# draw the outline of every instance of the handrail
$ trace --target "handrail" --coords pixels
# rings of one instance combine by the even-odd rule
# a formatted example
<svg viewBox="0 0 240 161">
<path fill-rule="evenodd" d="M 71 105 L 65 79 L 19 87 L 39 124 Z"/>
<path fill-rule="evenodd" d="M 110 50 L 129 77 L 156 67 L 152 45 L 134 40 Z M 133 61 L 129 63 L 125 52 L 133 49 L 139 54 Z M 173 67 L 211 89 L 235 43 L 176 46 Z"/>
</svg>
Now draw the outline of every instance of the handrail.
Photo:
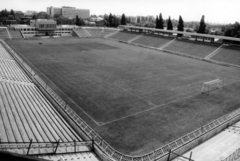
<svg viewBox="0 0 240 161">
<path fill-rule="evenodd" d="M 130 161 L 134 160 L 138 161 L 147 160 L 145 161 L 156 160 L 165 161 L 168 156 L 168 153 L 170 149 L 175 153 L 182 154 L 200 143 L 208 139 L 230 125 L 240 120 L 240 108 L 223 116 L 183 136 L 170 143 L 151 152 L 141 156 L 131 156 L 123 154 L 119 152 L 112 147 L 104 140 L 84 121 L 71 109 L 67 103 L 60 98 L 38 75 L 33 74 L 34 72 L 29 66 L 20 59 L 19 62 L 23 63 L 26 70 L 32 75 L 32 79 L 35 79 L 41 86 L 51 97 L 54 101 L 58 103 L 58 104 L 78 126 L 87 136 L 89 139 L 94 141 L 94 145 L 96 145 L 109 157 L 114 160 L 119 161 Z M 16 58 L 18 58 L 17 54 L 12 50 L 11 50 L 9 46 L 2 42 L 7 49 L 10 53 L 12 55 Z"/>
<path fill-rule="evenodd" d="M 224 159 L 221 161 L 240 161 L 240 147 L 238 150 L 237 148 L 234 152 Z"/>
</svg>

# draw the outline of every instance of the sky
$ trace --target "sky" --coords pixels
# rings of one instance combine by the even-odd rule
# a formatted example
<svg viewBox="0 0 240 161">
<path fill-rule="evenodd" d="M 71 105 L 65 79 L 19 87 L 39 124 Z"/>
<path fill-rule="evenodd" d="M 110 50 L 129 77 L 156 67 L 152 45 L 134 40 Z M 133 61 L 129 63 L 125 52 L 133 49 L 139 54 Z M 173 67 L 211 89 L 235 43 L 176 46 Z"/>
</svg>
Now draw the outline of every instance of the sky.
<svg viewBox="0 0 240 161">
<path fill-rule="evenodd" d="M 57 7 L 68 6 L 75 7 L 81 9 L 90 9 L 90 15 L 95 14 L 100 15 L 107 14 L 111 13 L 117 15 L 122 15 L 123 13 L 127 16 L 146 16 L 150 15 L 155 16 L 160 14 L 158 13 L 162 13 L 164 19 L 167 19 L 169 16 L 173 19 L 179 19 L 179 15 L 181 15 L 184 21 L 200 21 L 203 14 L 205 17 L 205 22 L 211 23 L 222 24 L 226 24 L 231 23 L 240 22 L 240 0 L 0 0 L 0 10 L 4 9 L 11 10 L 9 9 L 18 10 L 25 12 L 28 10 L 33 10 L 38 12 L 42 11 L 46 12 L 46 8 L 50 6 Z"/>
</svg>

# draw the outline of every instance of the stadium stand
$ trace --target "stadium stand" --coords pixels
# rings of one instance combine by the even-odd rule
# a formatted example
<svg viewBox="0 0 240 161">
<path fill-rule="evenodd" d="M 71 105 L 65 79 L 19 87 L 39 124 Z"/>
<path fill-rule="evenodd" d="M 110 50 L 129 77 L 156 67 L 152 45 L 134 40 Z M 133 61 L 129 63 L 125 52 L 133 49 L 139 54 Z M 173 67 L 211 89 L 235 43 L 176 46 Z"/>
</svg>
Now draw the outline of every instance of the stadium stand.
<svg viewBox="0 0 240 161">
<path fill-rule="evenodd" d="M 3 142 L 28 142 L 32 139 L 38 142 L 46 142 L 55 141 L 59 139 L 64 142 L 76 140 L 81 140 L 81 138 L 75 133 L 61 116 L 35 86 L 30 79 L 12 58 L 6 49 L 5 49 L 1 43 L 0 50 L 0 77 L 1 75 L 0 84 L 0 100 L 1 108 L 0 125 L 5 128 L 0 128 L 2 137 L 1 140 Z"/>
<path fill-rule="evenodd" d="M 192 158 L 190 159 L 197 161 L 218 161 L 222 160 L 227 157 L 232 153 L 238 148 L 240 147 L 240 141 L 239 143 L 240 135 L 240 122 L 238 122 L 233 125 L 229 127 L 215 136 L 211 138 L 205 142 L 191 150 L 183 155 L 185 158 L 189 157 L 191 152 L 192 152 Z M 188 159 L 183 160 L 182 156 L 177 158 L 172 161 L 187 161 Z"/>
<path fill-rule="evenodd" d="M 20 34 L 20 30 L 10 29 L 9 28 L 9 32 L 12 38 L 23 38 L 21 32 Z"/>
<path fill-rule="evenodd" d="M 139 33 L 127 32 L 119 32 L 109 37 L 110 38 L 122 41 L 127 42 L 135 37 L 136 37 L 140 35 Z"/>
<path fill-rule="evenodd" d="M 167 43 L 173 39 L 174 38 L 160 36 L 150 35 L 143 35 L 143 36 L 136 40 L 131 43 L 133 43 L 142 45 L 149 46 L 153 47 L 158 48 L 163 45 Z"/>
<path fill-rule="evenodd" d="M 234 46 L 223 46 L 221 50 L 214 56 L 210 59 L 220 61 L 226 63 L 235 65 L 240 66 L 240 47 Z"/>
<path fill-rule="evenodd" d="M 32 84 L 30 79 L 24 71 L 11 56 L 2 43 L 0 45 L 0 72 L 1 76 L 0 81 L 0 140 L 0 150 L 6 159 L 25 160 L 41 160 L 45 159 L 50 160 L 57 160 L 61 159 L 68 160 L 74 160 L 99 161 L 98 157 L 92 152 L 93 146 L 92 141 L 83 141 L 77 133 L 72 128 L 43 94 L 33 82 Z M 18 154 L 41 156 L 35 159 L 30 157 L 18 156 Z M 47 156 L 47 154 L 51 154 L 51 156 Z M 7 76 L 3 78 L 3 75 Z M 11 153 L 3 152 L 7 151 Z"/>
<path fill-rule="evenodd" d="M 87 33 L 85 29 L 81 28 L 77 28 L 79 29 L 74 29 L 74 30 L 79 37 L 89 37 L 92 36 L 88 34 L 90 33 Z"/>
<path fill-rule="evenodd" d="M 10 38 L 9 36 L 6 28 L 0 28 L 0 37 L 1 39 L 5 39 Z"/>
<path fill-rule="evenodd" d="M 185 40 L 176 40 L 173 42 L 168 46 L 164 48 L 163 49 L 163 50 L 178 53 L 185 54 L 197 57 L 202 58 L 206 57 L 208 55 L 218 48 L 221 45 L 219 44 L 215 44 L 196 42 Z"/>
<path fill-rule="evenodd" d="M 13 60 L 12 56 L 11 56 L 1 43 L 0 44 L 0 59 L 8 59 Z"/>
<path fill-rule="evenodd" d="M 14 81 L 25 82 L 29 83 L 30 81 L 30 80 L 26 74 L 25 74 L 14 60 L 4 59 L 0 59 L 0 78 Z"/>
<path fill-rule="evenodd" d="M 84 28 L 92 35 L 90 36 L 97 37 L 101 37 L 102 35 L 103 29 L 99 28 Z"/>
<path fill-rule="evenodd" d="M 111 29 L 109 29 L 105 28 L 102 33 L 103 37 L 107 37 L 112 35 L 118 32 L 119 32 L 119 30 Z"/>
<path fill-rule="evenodd" d="M 90 152 L 80 152 L 82 153 L 67 154 L 55 155 L 51 155 L 39 156 L 39 158 L 46 159 L 54 161 L 64 160 L 65 161 L 79 161 L 83 160 L 88 161 L 100 161 L 100 159 L 98 159 L 94 153 Z"/>
</svg>

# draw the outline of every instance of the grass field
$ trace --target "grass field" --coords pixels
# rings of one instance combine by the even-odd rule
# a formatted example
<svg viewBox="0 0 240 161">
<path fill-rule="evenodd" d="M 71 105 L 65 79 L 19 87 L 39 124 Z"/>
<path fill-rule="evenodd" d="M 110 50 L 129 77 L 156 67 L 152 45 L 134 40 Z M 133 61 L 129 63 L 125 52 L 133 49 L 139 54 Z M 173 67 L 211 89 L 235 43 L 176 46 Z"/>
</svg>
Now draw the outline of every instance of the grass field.
<svg viewBox="0 0 240 161">
<path fill-rule="evenodd" d="M 240 107 L 240 69 L 234 68 L 226 67 L 202 61 L 191 59 L 162 52 L 138 47 L 103 39 L 91 39 L 59 38 L 59 39 L 13 40 L 7 42 L 34 70 L 43 79 L 71 106 L 76 113 L 80 116 L 114 148 L 125 154 L 134 155 L 144 154 L 162 146 L 224 115 Z M 213 80 L 218 78 L 223 79 L 226 85 L 224 89 L 211 92 L 209 96 L 201 94 L 201 89 L 203 82 Z"/>
</svg>

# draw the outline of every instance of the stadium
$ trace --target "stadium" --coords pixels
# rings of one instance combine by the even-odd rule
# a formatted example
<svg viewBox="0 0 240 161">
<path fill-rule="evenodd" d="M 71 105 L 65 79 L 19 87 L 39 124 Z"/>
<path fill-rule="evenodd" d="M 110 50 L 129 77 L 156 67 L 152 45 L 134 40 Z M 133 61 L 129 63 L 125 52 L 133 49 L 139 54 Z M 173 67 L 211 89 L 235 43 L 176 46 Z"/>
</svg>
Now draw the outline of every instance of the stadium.
<svg viewBox="0 0 240 161">
<path fill-rule="evenodd" d="M 67 36 L 61 37 L 54 36 L 31 37 L 21 29 L 0 28 L 0 37 L 1 83 L 0 87 L 1 101 L 0 129 L 1 137 L 0 151 L 10 152 L 26 159 L 31 155 L 37 159 L 58 160 L 97 160 L 120 161 L 146 161 L 157 160 L 161 161 L 176 160 L 197 160 L 188 155 L 194 149 L 209 142 L 216 137 L 221 141 L 221 146 L 216 140 L 212 146 L 224 147 L 229 150 L 216 159 L 227 161 L 232 158 L 238 159 L 240 155 L 239 146 L 239 129 L 240 111 L 239 107 L 240 81 L 240 47 L 232 44 L 225 44 L 217 40 L 240 41 L 238 38 L 182 32 L 131 26 L 121 26 L 117 29 L 89 27 L 73 28 L 68 30 Z M 185 36 L 179 38 L 176 34 L 182 34 Z"/>
</svg>

